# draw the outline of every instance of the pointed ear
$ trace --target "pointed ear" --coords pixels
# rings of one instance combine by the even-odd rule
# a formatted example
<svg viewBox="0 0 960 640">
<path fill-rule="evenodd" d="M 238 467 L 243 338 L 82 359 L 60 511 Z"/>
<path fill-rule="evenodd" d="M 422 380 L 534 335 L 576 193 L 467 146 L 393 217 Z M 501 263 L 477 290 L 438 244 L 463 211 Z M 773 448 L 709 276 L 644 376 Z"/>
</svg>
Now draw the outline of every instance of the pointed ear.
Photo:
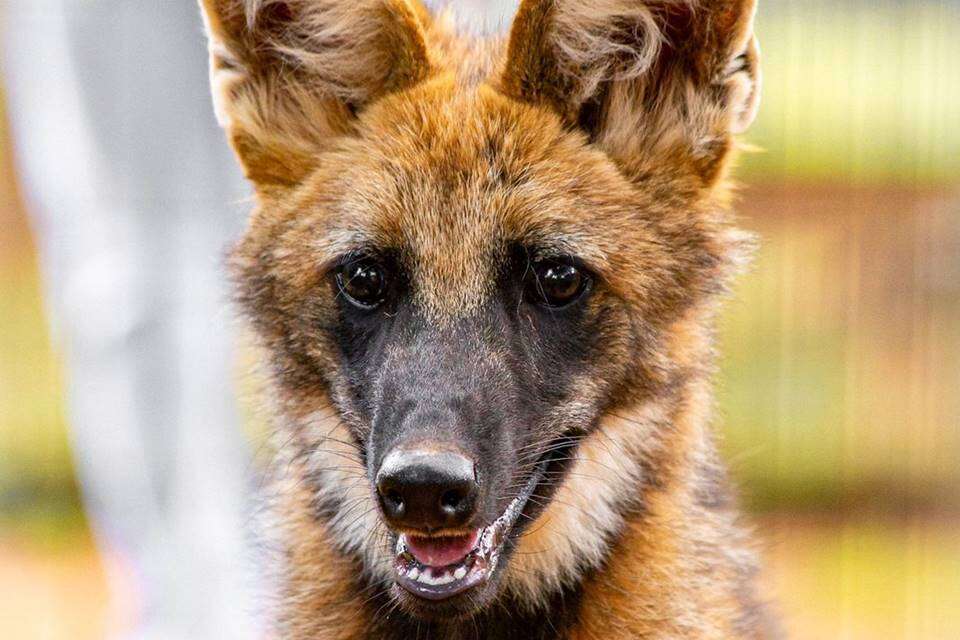
<svg viewBox="0 0 960 640">
<path fill-rule="evenodd" d="M 642 177 L 663 169 L 688 171 L 708 185 L 716 183 L 732 144 L 732 135 L 745 131 L 757 113 L 760 91 L 759 51 L 752 27 L 756 0 L 523 0 L 512 28 L 502 83 L 504 91 L 516 99 L 552 106 L 571 126 L 580 126 L 634 177 Z"/>
<path fill-rule="evenodd" d="M 349 131 L 355 113 L 382 95 L 412 86 L 430 75 L 431 66 L 424 35 L 425 10 L 404 0 L 200 0 L 210 44 L 211 78 L 216 113 L 249 178 L 261 193 L 297 183 L 315 168 L 315 157 L 332 139 Z"/>
</svg>

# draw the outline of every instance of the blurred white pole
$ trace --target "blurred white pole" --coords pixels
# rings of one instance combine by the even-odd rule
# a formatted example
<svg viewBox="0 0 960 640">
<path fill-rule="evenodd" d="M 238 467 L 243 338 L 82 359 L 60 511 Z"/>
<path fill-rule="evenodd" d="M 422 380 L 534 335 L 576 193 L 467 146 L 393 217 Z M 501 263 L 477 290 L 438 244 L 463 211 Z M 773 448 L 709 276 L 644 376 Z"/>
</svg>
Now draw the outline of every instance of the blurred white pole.
<svg viewBox="0 0 960 640">
<path fill-rule="evenodd" d="M 205 43 L 196 3 L 117 0 L 26 0 L 5 3 L 4 74 L 19 171 L 38 234 L 54 330 L 65 356 L 72 438 L 83 494 L 103 551 L 133 568 L 138 594 L 116 593 L 122 600 L 139 602 L 138 627 L 131 637 L 193 640 L 258 638 L 246 530 L 248 460 L 234 405 L 232 331 L 220 265 L 225 244 L 237 235 L 245 215 L 244 188 L 210 110 Z M 113 588 L 129 590 L 130 578 L 118 579 Z"/>
</svg>

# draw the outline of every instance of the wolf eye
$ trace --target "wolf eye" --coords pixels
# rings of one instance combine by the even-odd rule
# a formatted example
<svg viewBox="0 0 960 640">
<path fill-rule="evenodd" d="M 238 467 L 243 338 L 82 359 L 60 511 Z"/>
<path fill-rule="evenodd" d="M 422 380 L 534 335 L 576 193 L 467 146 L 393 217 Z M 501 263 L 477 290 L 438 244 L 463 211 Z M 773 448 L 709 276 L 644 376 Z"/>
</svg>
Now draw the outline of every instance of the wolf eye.
<svg viewBox="0 0 960 640">
<path fill-rule="evenodd" d="M 571 262 L 559 259 L 546 259 L 533 262 L 533 269 L 535 278 L 531 285 L 533 299 L 549 307 L 563 307 L 577 300 L 583 294 L 590 282 L 588 274 Z"/>
<path fill-rule="evenodd" d="M 367 257 L 362 257 L 350 261 L 343 265 L 336 274 L 336 279 L 339 290 L 352 304 L 360 308 L 368 310 L 378 306 L 383 300 L 386 290 L 387 281 L 383 266 L 374 259 Z"/>
</svg>

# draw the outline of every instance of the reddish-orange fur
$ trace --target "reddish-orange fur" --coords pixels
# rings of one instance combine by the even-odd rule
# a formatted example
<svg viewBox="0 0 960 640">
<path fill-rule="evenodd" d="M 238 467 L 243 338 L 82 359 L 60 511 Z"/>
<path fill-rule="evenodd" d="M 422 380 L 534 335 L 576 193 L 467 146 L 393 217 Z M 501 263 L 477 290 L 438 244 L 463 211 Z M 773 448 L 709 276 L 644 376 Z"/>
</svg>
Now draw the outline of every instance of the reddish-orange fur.
<svg viewBox="0 0 960 640">
<path fill-rule="evenodd" d="M 603 377 L 622 379 L 596 432 L 583 442 L 572 474 L 524 539 L 506 571 L 504 586 L 517 615 L 548 615 L 553 592 L 576 587 L 580 595 L 575 613 L 559 636 L 573 638 L 762 638 L 771 633 L 755 588 L 756 562 L 729 496 L 711 431 L 712 325 L 718 297 L 747 244 L 729 224 L 727 170 L 737 133 L 747 127 L 757 107 L 758 76 L 752 0 L 525 0 L 508 41 L 460 38 L 445 20 L 403 0 L 202 0 L 211 38 L 215 97 L 222 122 L 259 197 L 249 230 L 234 256 L 241 300 L 272 360 L 281 437 L 274 513 L 286 558 L 279 614 L 284 638 L 394 638 L 356 579 L 360 571 L 382 576 L 385 561 L 374 544 L 381 527 L 374 514 L 362 521 L 374 542 L 348 540 L 354 528 L 313 514 L 314 492 L 340 491 L 364 505 L 368 488 L 337 489 L 365 470 L 344 460 L 316 486 L 312 473 L 335 458 L 349 416 L 339 415 L 335 349 L 312 329 L 317 314 L 333 313 L 319 300 L 323 267 L 358 238 L 402 248 L 413 257 L 416 301 L 438 325 L 469 314 L 487 295 L 486 265 L 501 238 L 547 240 L 588 261 L 604 284 L 590 305 L 617 304 Z M 600 393 L 597 380 L 581 380 L 584 398 Z M 588 569 L 571 568 L 573 557 L 590 559 Z"/>
</svg>

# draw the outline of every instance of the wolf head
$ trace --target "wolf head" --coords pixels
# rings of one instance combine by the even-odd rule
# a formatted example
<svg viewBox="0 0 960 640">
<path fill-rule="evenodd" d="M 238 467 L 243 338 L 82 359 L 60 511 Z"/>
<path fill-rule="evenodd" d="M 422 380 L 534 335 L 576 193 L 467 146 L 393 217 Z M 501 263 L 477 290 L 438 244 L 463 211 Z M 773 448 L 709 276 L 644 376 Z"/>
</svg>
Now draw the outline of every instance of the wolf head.
<svg viewBox="0 0 960 640">
<path fill-rule="evenodd" d="M 726 170 L 736 135 L 756 114 L 759 79 L 753 0 L 523 0 L 507 41 L 460 37 L 447 16 L 434 17 L 408 0 L 204 0 L 217 113 L 257 194 L 256 211 L 233 259 L 243 306 L 269 353 L 287 441 L 293 443 L 310 523 L 344 556 L 355 558 L 364 579 L 384 586 L 409 613 L 431 619 L 469 615 L 504 597 L 535 604 L 604 562 L 630 508 L 638 507 L 640 483 L 661 481 L 677 431 L 670 422 L 683 390 L 710 367 L 702 323 L 743 243 L 726 221 Z"/>
</svg>

